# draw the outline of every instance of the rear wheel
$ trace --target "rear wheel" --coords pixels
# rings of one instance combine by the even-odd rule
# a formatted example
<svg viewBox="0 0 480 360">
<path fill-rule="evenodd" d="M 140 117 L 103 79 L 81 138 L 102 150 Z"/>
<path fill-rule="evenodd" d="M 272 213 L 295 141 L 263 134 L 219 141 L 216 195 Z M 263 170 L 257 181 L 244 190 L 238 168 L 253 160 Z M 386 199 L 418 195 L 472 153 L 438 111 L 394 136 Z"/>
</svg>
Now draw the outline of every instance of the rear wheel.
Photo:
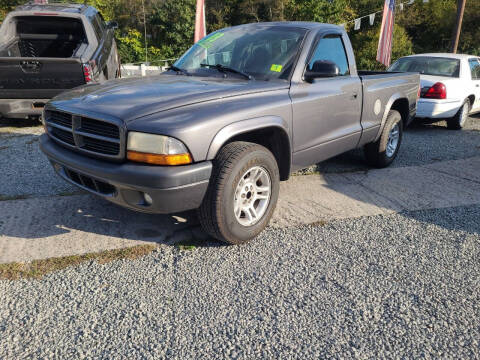
<svg viewBox="0 0 480 360">
<path fill-rule="evenodd" d="M 277 163 L 272 153 L 264 147 L 253 143 L 243 142 L 232 142 L 221 149 L 213 163 L 213 171 L 208 190 L 201 206 L 198 211 L 200 222 L 204 231 L 221 241 L 232 244 L 241 244 L 247 242 L 257 236 L 267 225 L 273 213 L 278 199 L 279 187 L 279 172 Z"/>
<path fill-rule="evenodd" d="M 397 156 L 401 143 L 403 135 L 403 125 L 401 116 L 399 112 L 395 110 L 390 110 L 386 122 L 379 139 L 376 142 L 365 145 L 364 151 L 367 162 L 372 166 L 379 168 L 385 167 L 391 164 Z"/>
<path fill-rule="evenodd" d="M 447 128 L 450 129 L 455 130 L 459 130 L 463 128 L 466 124 L 468 120 L 469 116 L 470 108 L 470 100 L 466 99 L 464 103 L 457 113 L 453 118 L 447 119 Z"/>
</svg>

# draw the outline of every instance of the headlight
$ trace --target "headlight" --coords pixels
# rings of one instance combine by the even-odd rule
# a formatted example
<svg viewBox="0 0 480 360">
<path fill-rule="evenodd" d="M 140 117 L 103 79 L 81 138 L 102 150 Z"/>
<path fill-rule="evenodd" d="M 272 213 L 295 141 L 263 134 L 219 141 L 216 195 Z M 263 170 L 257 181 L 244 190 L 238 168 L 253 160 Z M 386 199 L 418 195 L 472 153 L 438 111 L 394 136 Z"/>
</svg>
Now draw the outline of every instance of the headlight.
<svg viewBox="0 0 480 360">
<path fill-rule="evenodd" d="M 128 132 L 127 151 L 127 159 L 138 162 L 160 165 L 179 165 L 190 164 L 192 160 L 191 156 L 184 144 L 178 140 L 167 136 L 144 133 L 136 132 Z"/>
</svg>

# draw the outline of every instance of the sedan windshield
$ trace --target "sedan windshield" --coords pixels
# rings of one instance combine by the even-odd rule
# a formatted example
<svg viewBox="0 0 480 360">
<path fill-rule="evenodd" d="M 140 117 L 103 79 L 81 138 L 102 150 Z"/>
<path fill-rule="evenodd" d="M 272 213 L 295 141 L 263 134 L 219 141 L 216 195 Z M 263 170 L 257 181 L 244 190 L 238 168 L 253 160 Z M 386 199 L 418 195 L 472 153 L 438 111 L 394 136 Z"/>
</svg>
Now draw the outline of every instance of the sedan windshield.
<svg viewBox="0 0 480 360">
<path fill-rule="evenodd" d="M 414 57 L 409 57 L 401 58 L 390 67 L 388 71 L 405 72 L 419 72 L 420 74 L 437 76 L 454 77 L 459 77 L 460 71 L 460 62 L 458 59 L 454 59 L 437 57 L 426 57 L 416 56 Z"/>
<path fill-rule="evenodd" d="M 173 66 L 186 71 L 190 74 L 198 76 L 209 76 L 216 75 L 248 78 L 248 76 L 257 80 L 288 79 L 293 68 L 295 57 L 306 32 L 305 29 L 293 27 L 257 25 L 249 25 L 224 29 L 213 33 L 194 44 Z"/>
</svg>

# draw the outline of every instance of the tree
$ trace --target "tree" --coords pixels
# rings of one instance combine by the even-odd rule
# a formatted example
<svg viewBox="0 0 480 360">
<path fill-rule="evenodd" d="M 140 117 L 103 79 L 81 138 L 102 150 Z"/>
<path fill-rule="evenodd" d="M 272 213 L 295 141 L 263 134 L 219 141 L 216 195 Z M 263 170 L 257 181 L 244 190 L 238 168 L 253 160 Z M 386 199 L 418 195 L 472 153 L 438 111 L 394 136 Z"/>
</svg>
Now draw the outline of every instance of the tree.
<svg viewBox="0 0 480 360">
<path fill-rule="evenodd" d="M 376 61 L 377 50 L 380 33 L 379 26 L 377 26 L 369 30 L 357 31 L 351 32 L 350 35 L 355 54 L 358 69 L 371 70 L 383 70 L 386 68 L 382 64 Z M 413 50 L 412 42 L 404 28 L 397 24 L 394 28 L 392 55 L 392 60 L 395 60 L 403 56 L 412 54 Z"/>
</svg>

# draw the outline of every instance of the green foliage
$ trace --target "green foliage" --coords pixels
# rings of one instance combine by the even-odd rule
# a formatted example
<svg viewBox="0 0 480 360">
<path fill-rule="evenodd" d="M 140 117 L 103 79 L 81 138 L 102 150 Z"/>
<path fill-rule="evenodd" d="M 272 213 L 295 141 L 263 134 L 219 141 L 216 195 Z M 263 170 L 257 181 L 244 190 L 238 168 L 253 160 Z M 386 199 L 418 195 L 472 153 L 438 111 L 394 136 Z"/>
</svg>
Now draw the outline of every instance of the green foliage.
<svg viewBox="0 0 480 360">
<path fill-rule="evenodd" d="M 159 55 L 165 58 L 179 57 L 184 52 L 193 44 L 196 0 L 167 0 L 153 6 L 151 15 L 149 17 L 149 28 L 146 29 L 152 36 L 152 41 L 159 49 Z"/>
<path fill-rule="evenodd" d="M 145 42 L 147 42 L 149 61 L 153 62 L 158 59 L 173 58 L 178 57 L 193 44 L 196 0 L 143 0 L 103 0 L 87 0 L 87 3 L 99 9 L 106 20 L 115 20 L 120 24 L 117 33 L 118 46 L 123 62 L 139 62 L 145 60 Z M 251 22 L 292 20 L 324 22 L 340 24 L 382 9 L 385 0 L 206 0 L 206 9 L 207 31 L 211 32 L 221 28 Z M 432 52 L 444 52 L 449 50 L 456 17 L 457 0 L 430 0 L 427 4 L 420 0 L 416 0 L 413 5 L 406 5 L 404 11 L 397 13 L 394 37 L 392 60 L 411 53 Z M 382 65 L 375 61 L 382 14 L 378 14 L 374 26 L 370 27 L 366 18 L 360 31 L 350 31 L 359 69 L 381 69 Z M 480 0 L 467 0 L 459 52 L 476 54 L 480 55 L 480 42 L 477 29 L 480 22 Z M 27 0 L 0 0 L 0 21 L 16 6 Z M 145 25 L 148 39 L 144 39 Z M 85 0 L 72 0 L 81 3 Z M 144 7 L 146 24 L 144 24 Z"/>
<path fill-rule="evenodd" d="M 352 31 L 350 34 L 354 50 L 358 68 L 366 70 L 385 70 L 384 66 L 376 61 L 377 50 L 380 32 L 379 25 L 368 30 L 356 31 Z M 392 62 L 402 56 L 413 54 L 413 45 L 411 40 L 405 30 L 399 24 L 394 27 L 393 43 L 392 46 Z"/>
<path fill-rule="evenodd" d="M 350 5 L 350 1 L 344 0 L 328 1 L 330 0 L 289 0 L 286 5 L 286 17 L 288 20 L 320 22 L 325 23 L 333 23 L 335 24 L 342 23 L 353 18 L 354 13 Z"/>
</svg>

